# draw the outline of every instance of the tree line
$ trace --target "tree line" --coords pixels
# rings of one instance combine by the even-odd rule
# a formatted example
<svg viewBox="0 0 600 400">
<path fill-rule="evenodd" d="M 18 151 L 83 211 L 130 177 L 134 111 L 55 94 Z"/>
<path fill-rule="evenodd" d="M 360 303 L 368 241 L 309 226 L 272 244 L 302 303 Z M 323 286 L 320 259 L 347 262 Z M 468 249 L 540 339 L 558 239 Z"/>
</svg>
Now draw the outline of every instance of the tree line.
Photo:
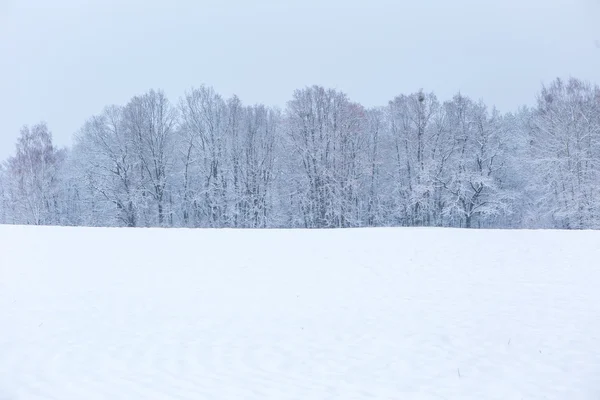
<svg viewBox="0 0 600 400">
<path fill-rule="evenodd" d="M 339 91 L 316 86 L 296 90 L 284 109 L 243 103 L 237 96 L 226 99 L 207 86 L 192 88 L 174 104 L 160 89 L 133 97 L 126 105 L 111 105 L 88 119 L 76 134 L 71 148 L 58 149 L 45 122 L 21 128 L 14 155 L 0 165 L 0 222 L 12 224 L 149 227 L 332 228 L 378 226 L 443 226 L 448 227 L 600 229 L 600 87 L 571 77 L 542 86 L 535 107 L 526 107 L 504 114 L 460 93 L 445 102 L 424 91 L 397 96 L 382 107 L 366 108 Z"/>
</svg>

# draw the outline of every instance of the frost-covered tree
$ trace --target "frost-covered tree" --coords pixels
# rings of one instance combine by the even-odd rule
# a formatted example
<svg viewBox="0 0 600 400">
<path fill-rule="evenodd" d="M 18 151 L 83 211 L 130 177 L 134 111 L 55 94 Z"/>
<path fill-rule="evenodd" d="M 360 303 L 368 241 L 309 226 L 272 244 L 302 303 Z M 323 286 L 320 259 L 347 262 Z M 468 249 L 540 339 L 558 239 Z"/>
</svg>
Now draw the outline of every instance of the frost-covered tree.
<svg viewBox="0 0 600 400">
<path fill-rule="evenodd" d="M 600 88 L 572 78 L 566 82 L 558 79 L 548 86 L 543 88 L 538 97 L 538 103 L 530 120 L 531 170 L 532 174 L 531 189 L 537 198 L 536 212 L 546 225 L 569 229 L 600 228 Z"/>
<path fill-rule="evenodd" d="M 227 139 L 226 135 L 228 111 L 226 103 L 220 95 L 215 92 L 213 88 L 202 86 L 190 90 L 180 102 L 181 122 L 179 146 L 178 154 L 180 161 L 183 184 L 181 189 L 183 221 L 185 225 L 212 227 L 218 227 L 229 226 L 227 190 L 229 166 L 227 164 Z"/>
<path fill-rule="evenodd" d="M 286 115 L 286 129 L 289 139 L 290 148 L 299 172 L 295 174 L 296 192 L 296 199 L 305 227 L 336 227 L 359 226 L 362 220 L 360 211 L 362 198 L 361 175 L 365 173 L 364 157 L 367 142 L 364 132 L 366 113 L 363 107 L 350 101 L 344 93 L 315 86 L 295 91 L 293 98 L 288 104 Z"/>
<path fill-rule="evenodd" d="M 226 100 L 207 85 L 189 90 L 174 108 L 162 91 L 151 91 L 135 97 L 124 106 L 111 106 L 89 119 L 77 133 L 73 150 L 57 150 L 45 123 L 23 128 L 17 144 L 16 154 L 0 166 L 0 223 L 118 226 L 241 227 L 245 228 L 290 227 L 324 228 L 374 226 L 532 227 L 580 229 L 600 227 L 600 88 L 576 79 L 555 81 L 541 90 L 536 107 L 505 114 L 460 94 L 442 103 L 433 93 L 419 92 L 397 96 L 385 106 L 367 109 L 349 99 L 343 92 L 314 86 L 295 91 L 284 112 L 261 105 L 246 106 L 236 95 Z"/>
<path fill-rule="evenodd" d="M 144 201 L 144 212 L 148 224 L 162 226 L 166 224 L 166 219 L 170 214 L 170 207 L 167 206 L 168 200 L 167 186 L 170 170 L 173 165 L 175 132 L 177 123 L 177 111 L 171 104 L 162 90 L 151 90 L 143 95 L 134 97 L 123 109 L 123 118 L 124 128 L 133 145 L 132 149 L 137 159 L 140 182 L 143 189 L 141 194 Z M 151 211 L 152 206 L 157 208 L 155 213 Z"/>
<path fill-rule="evenodd" d="M 446 111 L 449 124 L 454 140 L 452 151 L 448 159 L 448 167 L 446 173 L 442 174 L 438 181 L 446 191 L 445 212 L 452 219 L 468 228 L 472 227 L 475 218 L 479 218 L 479 222 L 484 222 L 486 218 L 495 217 L 510 212 L 511 195 L 498 178 L 505 166 L 507 155 L 506 136 L 499 113 L 495 109 L 490 113 L 482 102 L 476 103 L 462 95 L 456 95 L 452 102 L 446 103 Z"/>
<path fill-rule="evenodd" d="M 366 110 L 365 140 L 366 140 L 364 153 L 365 161 L 364 185 L 365 189 L 365 195 L 362 201 L 365 207 L 364 214 L 364 224 L 368 226 L 380 226 L 390 224 L 388 209 L 389 209 L 389 198 L 386 197 L 386 193 L 391 191 L 390 179 L 386 169 L 385 159 L 387 155 L 385 137 L 385 109 L 382 107 Z"/>
<path fill-rule="evenodd" d="M 8 179 L 6 173 L 6 169 L 4 165 L 0 163 L 0 224 L 5 224 L 10 222 L 9 217 L 9 212 L 8 185 Z"/>
<path fill-rule="evenodd" d="M 389 131 L 391 137 L 390 144 L 393 148 L 393 155 L 394 163 L 392 172 L 395 177 L 394 199 L 396 204 L 394 214 L 401 225 L 428 225 L 432 223 L 431 217 L 434 213 L 432 198 L 434 188 L 432 177 L 434 173 L 436 157 L 439 153 L 437 146 L 439 145 L 438 134 L 441 132 L 436 129 L 434 122 L 436 117 L 440 110 L 440 106 L 436 96 L 432 93 L 427 94 L 421 91 L 408 95 L 400 95 L 390 102 L 387 110 Z"/>
<path fill-rule="evenodd" d="M 85 219 L 92 225 L 116 224 L 131 227 L 139 226 L 139 206 L 142 195 L 141 167 L 133 138 L 125 126 L 123 108 L 118 106 L 109 106 L 104 109 L 102 113 L 89 119 L 76 136 L 73 158 L 73 164 L 79 170 L 78 174 L 82 183 L 80 190 L 81 201 L 85 203 L 84 211 L 88 214 Z"/>
<path fill-rule="evenodd" d="M 496 178 L 505 192 L 506 207 L 508 212 L 494 216 L 488 215 L 484 226 L 491 227 L 517 228 L 522 227 L 539 227 L 539 219 L 533 206 L 536 197 L 529 188 L 533 176 L 532 169 L 528 127 L 531 116 L 531 110 L 526 107 L 522 107 L 513 113 L 507 113 L 501 116 L 500 121 L 504 151 L 504 167 L 495 173 Z"/>
<path fill-rule="evenodd" d="M 25 125 L 21 130 L 17 143 L 15 156 L 9 158 L 4 179 L 5 195 L 11 205 L 9 210 L 11 222 L 23 224 L 59 224 L 61 212 L 59 200 L 60 188 L 59 176 L 65 154 L 53 145 L 52 136 L 46 124 L 42 122 L 31 127 Z"/>
<path fill-rule="evenodd" d="M 262 105 L 243 107 L 236 97 L 229 104 L 229 126 L 231 149 L 232 183 L 234 202 L 233 210 L 235 221 L 234 225 L 240 227 L 265 227 L 270 226 L 270 218 L 275 218 L 271 215 L 272 209 L 272 199 L 274 187 L 275 149 L 276 137 L 280 124 L 281 117 L 279 113 Z"/>
</svg>

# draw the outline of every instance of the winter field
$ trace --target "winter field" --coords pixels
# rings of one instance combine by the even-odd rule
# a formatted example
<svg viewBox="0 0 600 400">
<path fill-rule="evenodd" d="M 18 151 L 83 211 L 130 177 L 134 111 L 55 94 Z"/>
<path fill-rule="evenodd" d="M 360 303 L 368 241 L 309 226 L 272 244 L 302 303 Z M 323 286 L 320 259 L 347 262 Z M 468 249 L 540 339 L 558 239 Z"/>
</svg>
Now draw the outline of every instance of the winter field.
<svg viewBox="0 0 600 400">
<path fill-rule="evenodd" d="M 426 229 L 373 229 L 314 231 L 285 231 L 110 229 L 0 226 L 0 400 L 73 399 L 294 399 L 305 400 L 342 399 L 600 399 L 600 231 L 494 231 Z"/>
</svg>

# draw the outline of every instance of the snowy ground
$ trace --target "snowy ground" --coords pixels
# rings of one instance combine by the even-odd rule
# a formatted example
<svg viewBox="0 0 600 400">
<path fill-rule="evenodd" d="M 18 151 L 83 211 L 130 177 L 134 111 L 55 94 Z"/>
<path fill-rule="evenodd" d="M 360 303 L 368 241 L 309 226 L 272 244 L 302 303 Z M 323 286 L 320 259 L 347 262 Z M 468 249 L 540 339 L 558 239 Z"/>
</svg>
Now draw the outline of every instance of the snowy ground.
<svg viewBox="0 0 600 400">
<path fill-rule="evenodd" d="M 0 226 L 0 400 L 71 399 L 298 399 L 305 400 L 342 399 L 600 399 L 600 232 L 438 230 L 434 229 L 376 229 L 325 231 L 271 231 L 37 228 Z"/>
</svg>

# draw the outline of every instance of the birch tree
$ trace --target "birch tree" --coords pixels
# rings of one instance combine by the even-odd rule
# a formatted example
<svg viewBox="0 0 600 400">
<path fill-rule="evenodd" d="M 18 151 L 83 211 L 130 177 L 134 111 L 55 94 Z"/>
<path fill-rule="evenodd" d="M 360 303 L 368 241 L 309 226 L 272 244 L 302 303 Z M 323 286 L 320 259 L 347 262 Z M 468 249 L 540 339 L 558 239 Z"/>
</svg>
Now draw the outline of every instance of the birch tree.
<svg viewBox="0 0 600 400">
<path fill-rule="evenodd" d="M 5 177 L 9 200 L 13 205 L 12 210 L 14 222 L 18 223 L 39 225 L 48 224 L 55 224 L 59 222 L 60 206 L 58 201 L 59 173 L 64 156 L 53 144 L 52 135 L 46 124 L 42 122 L 31 127 L 25 125 L 21 130 L 16 147 L 16 155 L 9 158 L 7 165 L 7 172 Z"/>
</svg>

